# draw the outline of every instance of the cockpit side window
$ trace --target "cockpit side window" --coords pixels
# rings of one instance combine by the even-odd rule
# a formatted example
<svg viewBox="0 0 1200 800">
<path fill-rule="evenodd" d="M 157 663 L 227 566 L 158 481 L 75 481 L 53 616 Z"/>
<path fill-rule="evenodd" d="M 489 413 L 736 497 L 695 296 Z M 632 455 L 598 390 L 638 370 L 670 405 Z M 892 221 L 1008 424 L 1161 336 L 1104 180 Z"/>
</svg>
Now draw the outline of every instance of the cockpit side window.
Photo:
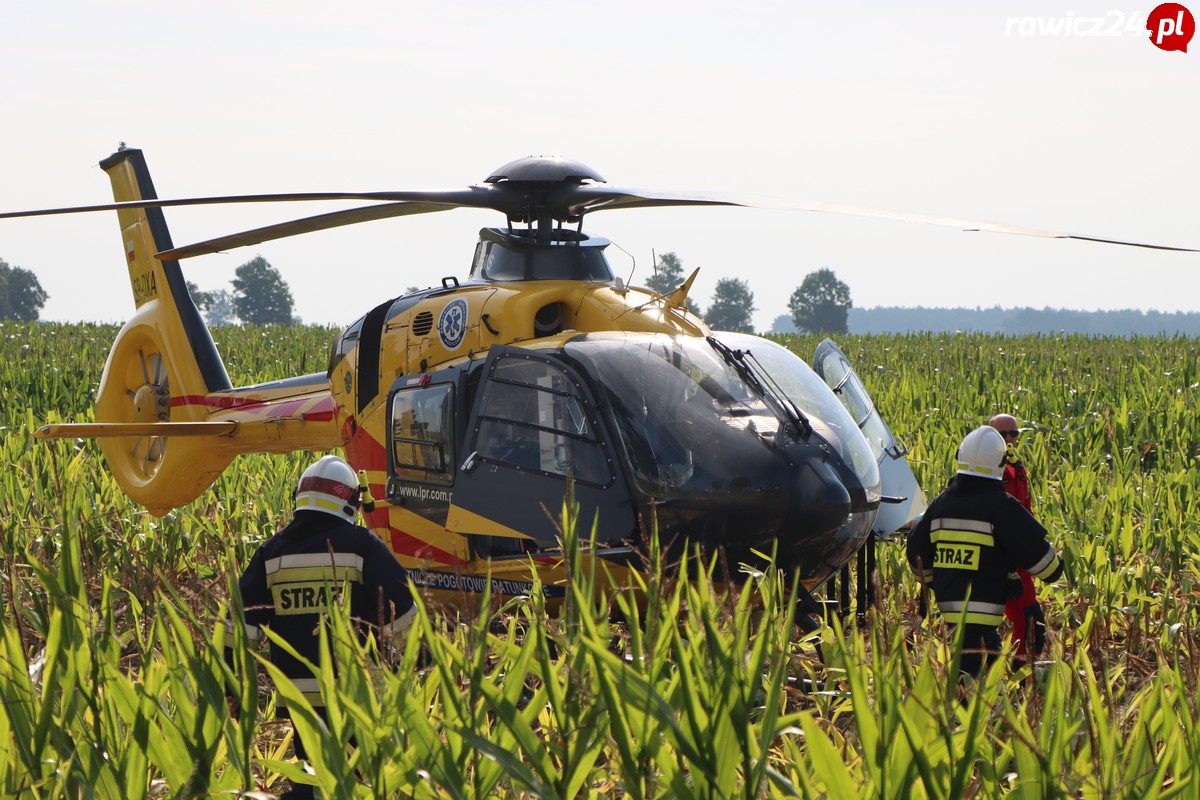
<svg viewBox="0 0 1200 800">
<path fill-rule="evenodd" d="M 357 346 L 364 317 L 342 331 L 335 341 L 331 350 L 327 372 L 328 375 L 332 375 L 333 370 L 342 359 Z"/>
<path fill-rule="evenodd" d="M 393 478 L 445 484 L 453 483 L 455 474 L 453 433 L 454 391 L 452 384 L 436 384 L 424 387 L 403 388 L 393 395 L 391 406 L 391 449 Z"/>
<path fill-rule="evenodd" d="M 565 370 L 548 361 L 512 355 L 495 360 L 477 420 L 472 448 L 482 461 L 516 469 L 562 477 L 600 486 L 607 485 L 613 478 L 612 471 L 582 398 L 580 387 Z"/>
</svg>

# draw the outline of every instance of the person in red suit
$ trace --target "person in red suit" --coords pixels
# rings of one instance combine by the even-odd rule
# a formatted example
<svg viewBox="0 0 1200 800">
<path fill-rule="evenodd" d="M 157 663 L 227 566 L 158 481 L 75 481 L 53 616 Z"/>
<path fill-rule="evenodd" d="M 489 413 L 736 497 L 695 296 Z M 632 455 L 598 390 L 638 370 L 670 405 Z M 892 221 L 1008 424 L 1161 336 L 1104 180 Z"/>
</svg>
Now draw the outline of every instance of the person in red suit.
<svg viewBox="0 0 1200 800">
<path fill-rule="evenodd" d="M 1018 570 L 1017 574 L 1023 587 L 1021 594 L 1007 599 L 1005 614 L 1012 626 L 1012 634 L 1017 663 L 1023 664 L 1032 656 L 1040 655 L 1045 645 L 1046 624 L 1043 610 L 1037 598 L 1033 578 L 1026 570 Z M 1007 492 L 1020 502 L 1026 510 L 1032 512 L 1032 498 L 1025 466 L 1015 454 L 1015 446 L 1021 434 L 1016 418 L 1008 414 L 999 414 L 989 419 L 989 425 L 998 431 L 1009 449 L 1003 477 L 1004 486 Z"/>
</svg>

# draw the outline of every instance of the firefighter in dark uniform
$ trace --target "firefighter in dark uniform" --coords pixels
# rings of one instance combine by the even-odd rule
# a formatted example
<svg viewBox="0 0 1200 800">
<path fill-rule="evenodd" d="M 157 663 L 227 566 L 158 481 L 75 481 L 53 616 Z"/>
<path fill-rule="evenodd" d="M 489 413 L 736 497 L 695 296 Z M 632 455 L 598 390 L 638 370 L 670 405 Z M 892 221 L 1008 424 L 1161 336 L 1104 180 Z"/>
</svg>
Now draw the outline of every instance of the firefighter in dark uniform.
<svg viewBox="0 0 1200 800">
<path fill-rule="evenodd" d="M 1015 498 L 1007 493 L 1002 482 L 1007 451 L 1003 437 L 991 426 L 983 426 L 966 435 L 957 453 L 957 474 L 952 484 L 933 501 L 909 537 L 906 558 L 922 582 L 932 588 L 938 609 L 950 625 L 965 624 L 961 667 L 964 672 L 979 676 L 989 655 L 1001 651 L 999 627 L 1004 618 L 1006 598 L 1018 592 L 1021 583 L 1014 570 L 1023 569 L 1045 583 L 1057 580 L 1064 568 L 1043 527 Z"/>
<path fill-rule="evenodd" d="M 408 588 L 407 573 L 384 543 L 370 531 L 355 524 L 356 514 L 370 494 L 348 463 L 336 456 L 325 456 L 307 469 L 302 475 L 295 493 L 295 514 L 291 522 L 259 547 L 239 581 L 247 639 L 254 645 L 261 641 L 263 627 L 268 627 L 294 647 L 298 654 L 316 664 L 319 660 L 318 622 L 341 592 L 349 592 L 351 617 L 374 627 L 376 635 L 403 636 L 415 616 L 415 606 Z M 305 665 L 279 648 L 272 648 L 271 659 L 320 714 L 324 710 L 317 681 Z M 311 787 L 297 785 L 284 797 L 311 797 Z M 293 738 L 297 758 L 304 760 L 307 754 L 298 735 Z M 230 634 L 226 648 L 233 644 Z"/>
<path fill-rule="evenodd" d="M 1041 654 L 1044 650 L 1046 625 L 1044 613 L 1037 596 L 1032 576 L 1025 569 L 1016 571 L 1022 582 L 1022 593 L 1007 600 L 1005 613 L 1012 626 L 1012 637 L 1017 663 L 1024 664 L 1028 656 Z M 997 430 L 1004 439 L 1007 447 L 1007 457 L 1004 469 L 1003 481 L 1006 491 L 1020 502 L 1024 508 L 1032 514 L 1032 497 L 1026 468 L 1015 452 L 1015 445 L 1020 435 L 1016 418 L 1008 414 L 999 414 L 989 419 L 989 425 Z"/>
</svg>

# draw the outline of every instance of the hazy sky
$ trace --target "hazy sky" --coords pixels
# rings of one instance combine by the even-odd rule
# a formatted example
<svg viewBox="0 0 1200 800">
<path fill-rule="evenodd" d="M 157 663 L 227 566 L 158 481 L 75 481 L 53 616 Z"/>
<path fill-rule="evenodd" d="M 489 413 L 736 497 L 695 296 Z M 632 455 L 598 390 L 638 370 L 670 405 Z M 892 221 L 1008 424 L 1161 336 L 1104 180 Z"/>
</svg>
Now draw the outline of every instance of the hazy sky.
<svg viewBox="0 0 1200 800">
<path fill-rule="evenodd" d="M 533 153 L 581 159 L 617 186 L 725 191 L 906 209 L 1200 249 L 1200 39 L 1185 53 L 1156 49 L 1143 26 L 1154 3 L 1085 2 L 889 4 L 785 2 L 405 2 L 242 0 L 22 3 L 0 0 L 0 136 L 6 156 L 0 188 L 0 210 L 107 202 L 110 184 L 96 163 L 123 142 L 144 149 L 160 197 L 289 191 L 449 188 L 479 182 L 506 161 Z M 766 329 L 807 273 L 827 266 L 849 285 L 855 305 L 1002 306 L 1200 310 L 1200 256 L 790 211 L 701 207 L 613 211 L 588 217 L 585 230 L 614 240 L 609 257 L 618 273 L 640 285 L 650 273 L 653 252 L 675 251 L 687 268 L 702 268 L 693 296 L 705 308 L 719 277 L 745 277 L 756 296 L 756 325 Z M 407 287 L 436 285 L 444 275 L 466 276 L 478 228 L 504 222 L 497 214 L 459 210 L 357 225 L 185 261 L 185 274 L 203 289 L 227 288 L 237 266 L 260 254 L 284 274 L 304 321 L 344 324 Z M 44 319 L 122 321 L 134 310 L 114 212 L 0 223 L 0 258 L 35 272 L 50 295 Z M 343 206 L 289 205 L 165 210 L 176 245 Z"/>
</svg>

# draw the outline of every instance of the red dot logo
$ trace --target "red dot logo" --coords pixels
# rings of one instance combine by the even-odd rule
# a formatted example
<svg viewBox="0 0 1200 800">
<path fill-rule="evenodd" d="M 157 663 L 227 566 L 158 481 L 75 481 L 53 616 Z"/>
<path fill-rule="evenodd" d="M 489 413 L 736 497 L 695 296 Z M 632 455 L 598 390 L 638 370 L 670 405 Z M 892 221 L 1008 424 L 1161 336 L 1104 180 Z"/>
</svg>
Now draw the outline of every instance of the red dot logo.
<svg viewBox="0 0 1200 800">
<path fill-rule="evenodd" d="M 1163 3 L 1155 8 L 1148 16 L 1146 28 L 1150 33 L 1150 41 L 1157 47 L 1165 51 L 1180 51 L 1186 53 L 1188 44 L 1194 36 L 1196 28 L 1195 18 L 1187 8 L 1177 3 Z"/>
</svg>

